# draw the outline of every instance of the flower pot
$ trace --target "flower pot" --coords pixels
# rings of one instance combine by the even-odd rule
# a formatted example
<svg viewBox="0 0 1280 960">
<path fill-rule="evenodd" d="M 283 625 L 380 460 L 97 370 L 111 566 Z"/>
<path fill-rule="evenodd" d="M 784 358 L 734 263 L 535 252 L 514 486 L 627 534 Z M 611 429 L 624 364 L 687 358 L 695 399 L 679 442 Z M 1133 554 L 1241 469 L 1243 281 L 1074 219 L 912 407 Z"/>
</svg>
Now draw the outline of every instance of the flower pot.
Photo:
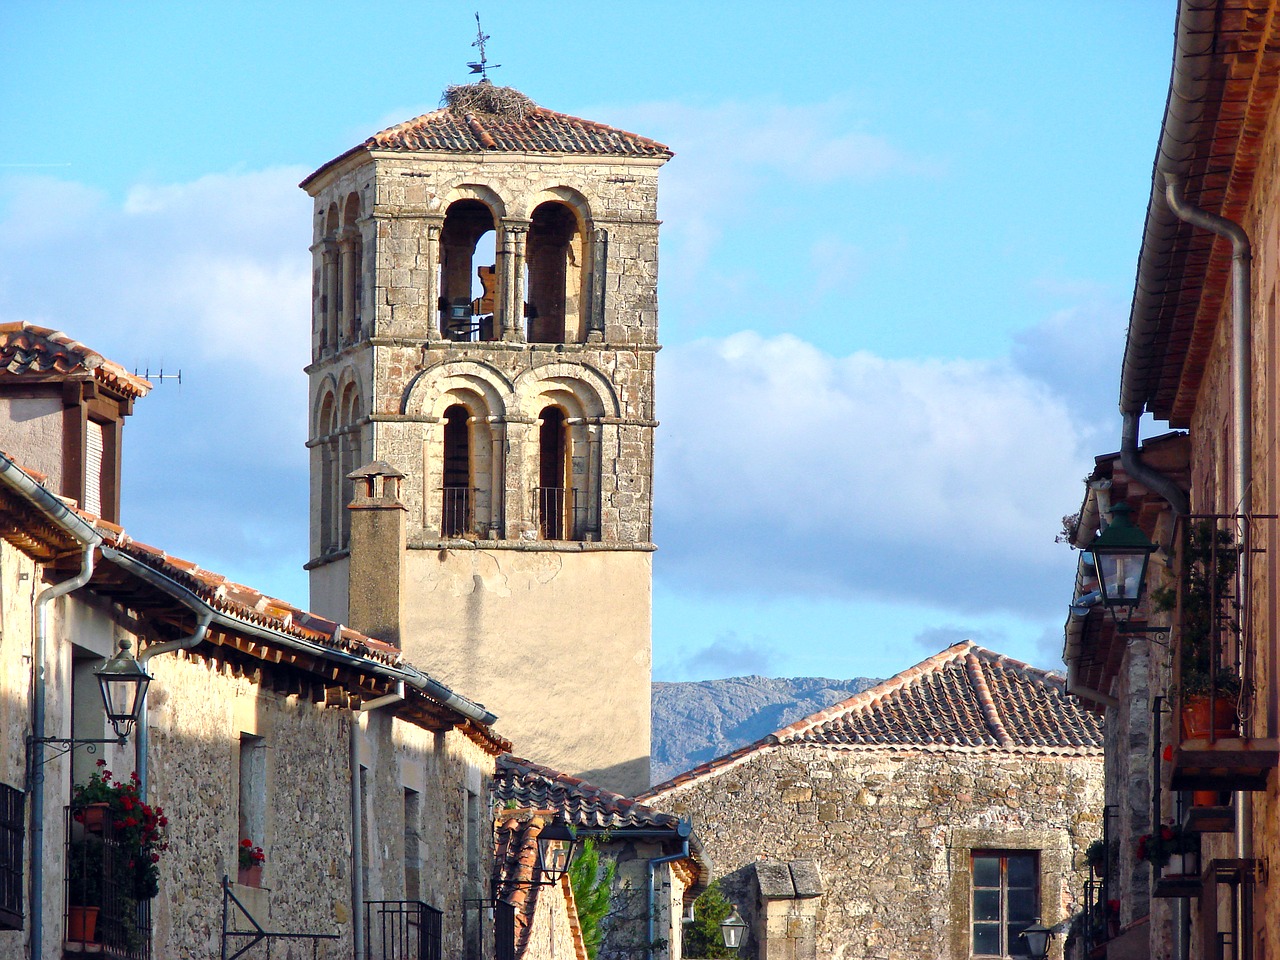
<svg viewBox="0 0 1280 960">
<path fill-rule="evenodd" d="M 1220 796 L 1218 791 L 1210 790 L 1198 790 L 1192 792 L 1192 804 L 1196 807 L 1214 807 L 1220 805 Z"/>
<path fill-rule="evenodd" d="M 1197 863 L 1198 857 L 1196 853 L 1190 852 L 1179 854 L 1171 854 L 1168 862 L 1163 869 L 1162 876 L 1197 876 Z"/>
<path fill-rule="evenodd" d="M 1210 716 L 1210 699 L 1206 696 L 1195 695 L 1184 697 L 1181 709 L 1181 723 L 1184 740 L 1209 738 L 1211 728 L 1215 738 L 1238 736 L 1237 705 L 1235 698 L 1219 697 L 1214 699 L 1212 723 Z"/>
<path fill-rule="evenodd" d="M 95 834 L 103 834 L 108 821 L 109 809 L 109 804 L 105 802 L 87 804 L 81 811 L 81 823 L 86 831 Z"/>
<path fill-rule="evenodd" d="M 237 882 L 244 886 L 257 887 L 261 887 L 262 872 L 263 868 L 261 864 L 250 867 L 239 867 Z"/>
<path fill-rule="evenodd" d="M 70 906 L 68 909 L 66 939 L 70 941 L 85 942 L 96 942 L 96 926 L 100 908 L 95 906 Z"/>
</svg>

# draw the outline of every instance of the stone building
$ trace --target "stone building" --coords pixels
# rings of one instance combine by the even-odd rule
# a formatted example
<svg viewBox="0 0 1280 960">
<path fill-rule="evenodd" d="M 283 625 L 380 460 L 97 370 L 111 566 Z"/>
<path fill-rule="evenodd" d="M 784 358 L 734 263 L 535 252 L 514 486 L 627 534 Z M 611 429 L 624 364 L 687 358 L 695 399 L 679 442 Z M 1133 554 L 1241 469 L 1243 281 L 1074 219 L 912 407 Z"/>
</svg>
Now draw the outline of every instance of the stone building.
<svg viewBox="0 0 1280 960">
<path fill-rule="evenodd" d="M 721 886 L 750 925 L 742 954 L 766 960 L 829 957 L 846 959 L 916 957 L 955 960 L 1020 954 L 1019 931 L 1039 916 L 1046 925 L 1059 925 L 1079 912 L 1082 901 L 1084 850 L 1100 833 L 1102 809 L 1101 729 L 1096 719 L 1065 695 L 1063 679 L 966 642 L 957 644 L 867 691 L 655 787 L 638 799 L 655 808 L 692 819 L 719 872 Z"/>
<path fill-rule="evenodd" d="M 493 785 L 499 844 L 498 866 L 508 860 L 513 834 L 536 835 L 529 823 L 543 817 L 571 826 L 581 840 L 589 838 L 596 844 L 602 861 L 615 864 L 609 914 L 603 924 L 603 937 L 597 960 L 674 960 L 682 956 L 682 917 L 693 901 L 710 883 L 712 866 L 689 821 L 537 763 L 508 755 L 499 758 Z M 529 960 L 544 960 L 551 934 L 534 931 L 533 909 L 539 904 L 538 892 L 510 887 L 508 871 L 495 879 L 495 896 L 520 904 L 522 937 L 518 941 Z"/>
<path fill-rule="evenodd" d="M 349 957 L 364 942 L 383 958 L 388 937 L 422 932 L 450 957 L 491 957 L 492 932 L 485 913 L 467 902 L 487 896 L 492 850 L 488 801 L 496 757 L 510 746 L 489 728 L 496 717 L 411 665 L 399 649 L 135 541 L 118 525 L 88 511 L 96 487 L 102 514 L 117 516 L 120 420 L 148 385 L 64 334 L 17 324 L 0 330 L 0 446 L 22 450 L 40 472 L 0 453 L 0 956 L 51 958 L 90 954 L 130 958 L 209 956 L 246 947 L 250 914 L 270 933 L 315 936 L 318 957 Z M 84 859 L 85 830 L 67 811 L 72 788 L 99 770 L 94 758 L 103 758 L 119 780 L 137 772 L 141 796 L 168 814 L 168 848 L 159 856 L 159 894 L 137 903 L 111 827 L 95 860 Z M 93 670 L 126 639 L 153 676 L 145 713 L 127 745 L 111 741 Z M 266 852 L 261 880 L 239 873 L 238 845 L 246 839 Z M 82 455 L 92 423 L 102 423 L 114 461 Z M 98 909 L 92 935 L 73 918 L 82 905 Z M 274 941 L 276 949 L 310 952 L 309 940 Z"/>
<path fill-rule="evenodd" d="M 485 83 L 447 90 L 446 107 L 383 130 L 320 168 L 301 184 L 314 199 L 312 362 L 309 366 L 312 518 L 311 604 L 320 613 L 402 647 L 432 672 L 490 705 L 504 717 L 504 730 L 531 756 L 626 793 L 648 787 L 654 362 L 657 344 L 657 176 L 672 152 L 653 140 L 541 108 L 519 92 Z M 363 541 L 353 527 L 351 472 L 372 461 L 403 477 L 400 499 L 368 507 L 386 513 Z M 537 658 L 509 655 L 516 635 Z"/>
<path fill-rule="evenodd" d="M 1088 499 L 1075 543 L 1084 549 L 1073 598 L 1081 621 L 1068 636 L 1068 651 L 1081 676 L 1082 698 L 1105 709 L 1116 763 L 1125 757 L 1123 700 L 1140 684 L 1162 706 L 1145 772 L 1151 786 L 1147 824 L 1136 818 L 1118 824 L 1115 855 L 1134 902 L 1122 905 L 1130 917 L 1150 917 L 1144 929 L 1098 947 L 1106 956 L 1257 959 L 1280 956 L 1280 917 L 1272 868 L 1280 833 L 1280 525 L 1280 477 L 1276 442 L 1280 432 L 1280 299 L 1280 4 L 1271 0 L 1184 0 L 1177 6 L 1171 82 L 1158 143 L 1120 379 L 1121 447 L 1107 502 Z M 1138 609 L 1085 613 L 1082 599 L 1097 590 L 1096 538 L 1106 535 L 1122 502 L 1156 551 Z M 1154 820 L 1198 838 L 1198 864 L 1127 865 L 1127 850 Z M 1152 443 L 1139 445 L 1138 426 L 1143 414 L 1187 432 L 1181 464 L 1152 456 Z M 1199 700 L 1221 714 L 1198 723 L 1194 715 Z M 1149 875 L 1145 884 L 1129 876 L 1140 869 Z"/>
</svg>

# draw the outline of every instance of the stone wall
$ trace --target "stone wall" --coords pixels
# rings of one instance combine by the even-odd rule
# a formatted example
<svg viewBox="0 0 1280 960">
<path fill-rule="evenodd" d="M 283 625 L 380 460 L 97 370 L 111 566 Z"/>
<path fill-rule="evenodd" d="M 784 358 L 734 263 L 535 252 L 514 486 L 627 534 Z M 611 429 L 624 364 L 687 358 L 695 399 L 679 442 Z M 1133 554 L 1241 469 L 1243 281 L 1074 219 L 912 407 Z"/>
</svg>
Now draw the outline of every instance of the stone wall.
<svg viewBox="0 0 1280 960">
<path fill-rule="evenodd" d="M 742 761 L 646 800 L 652 807 L 691 817 L 727 893 L 751 927 L 742 956 L 760 956 L 763 921 L 754 873 L 757 861 L 815 861 L 823 891 L 817 900 L 815 956 L 857 960 L 887 960 L 900 957 L 969 958 L 971 850 L 1039 850 L 1041 910 L 1046 925 L 1065 920 L 1083 907 L 1084 848 L 1101 833 L 1103 775 L 1101 758 L 1055 758 L 993 751 L 958 753 L 872 749 L 847 751 L 793 745 L 760 749 Z"/>
</svg>

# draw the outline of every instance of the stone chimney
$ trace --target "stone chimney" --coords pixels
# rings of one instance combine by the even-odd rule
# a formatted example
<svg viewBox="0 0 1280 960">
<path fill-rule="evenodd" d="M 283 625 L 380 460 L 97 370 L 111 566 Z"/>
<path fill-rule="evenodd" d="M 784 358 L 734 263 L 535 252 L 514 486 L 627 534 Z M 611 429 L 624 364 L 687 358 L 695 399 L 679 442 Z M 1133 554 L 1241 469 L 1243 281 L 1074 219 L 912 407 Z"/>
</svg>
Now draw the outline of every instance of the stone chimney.
<svg viewBox="0 0 1280 960">
<path fill-rule="evenodd" d="M 350 525 L 348 626 L 366 635 L 399 646 L 403 609 L 403 559 L 405 547 L 405 507 L 400 499 L 400 485 L 404 475 L 384 461 L 374 461 L 347 475 L 353 482 L 353 498 L 347 509 L 351 511 Z"/>
</svg>

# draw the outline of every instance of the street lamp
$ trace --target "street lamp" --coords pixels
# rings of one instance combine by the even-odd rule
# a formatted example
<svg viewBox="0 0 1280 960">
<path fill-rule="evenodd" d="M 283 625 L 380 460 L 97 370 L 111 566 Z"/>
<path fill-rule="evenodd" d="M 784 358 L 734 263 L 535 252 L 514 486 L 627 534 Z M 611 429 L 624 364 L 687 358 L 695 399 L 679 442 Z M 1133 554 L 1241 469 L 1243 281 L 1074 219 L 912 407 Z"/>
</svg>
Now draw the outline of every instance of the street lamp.
<svg viewBox="0 0 1280 960">
<path fill-rule="evenodd" d="M 1156 547 L 1130 519 L 1131 508 L 1122 500 L 1112 508 L 1112 521 L 1090 546 L 1095 562 L 1104 606 L 1113 612 L 1123 611 L 1126 620 L 1137 605 L 1142 591 L 1149 559 Z"/>
<path fill-rule="evenodd" d="M 537 856 L 538 866 L 542 879 L 539 885 L 556 884 L 568 869 L 577 843 L 576 831 L 567 824 L 557 821 L 543 827 L 537 838 Z"/>
<path fill-rule="evenodd" d="M 103 662 L 94 672 L 99 684 L 106 714 L 122 743 L 133 728 L 140 715 L 151 679 L 142 665 L 133 655 L 129 638 L 121 638 L 117 654 Z"/>
<path fill-rule="evenodd" d="M 740 948 L 746 924 L 735 906 L 729 916 L 721 922 L 720 928 L 725 948 L 736 950 Z"/>
<path fill-rule="evenodd" d="M 1026 940 L 1029 956 L 1034 960 L 1045 960 L 1048 956 L 1049 946 L 1053 931 L 1042 924 L 1038 917 L 1035 922 L 1023 930 L 1020 935 Z"/>
</svg>

